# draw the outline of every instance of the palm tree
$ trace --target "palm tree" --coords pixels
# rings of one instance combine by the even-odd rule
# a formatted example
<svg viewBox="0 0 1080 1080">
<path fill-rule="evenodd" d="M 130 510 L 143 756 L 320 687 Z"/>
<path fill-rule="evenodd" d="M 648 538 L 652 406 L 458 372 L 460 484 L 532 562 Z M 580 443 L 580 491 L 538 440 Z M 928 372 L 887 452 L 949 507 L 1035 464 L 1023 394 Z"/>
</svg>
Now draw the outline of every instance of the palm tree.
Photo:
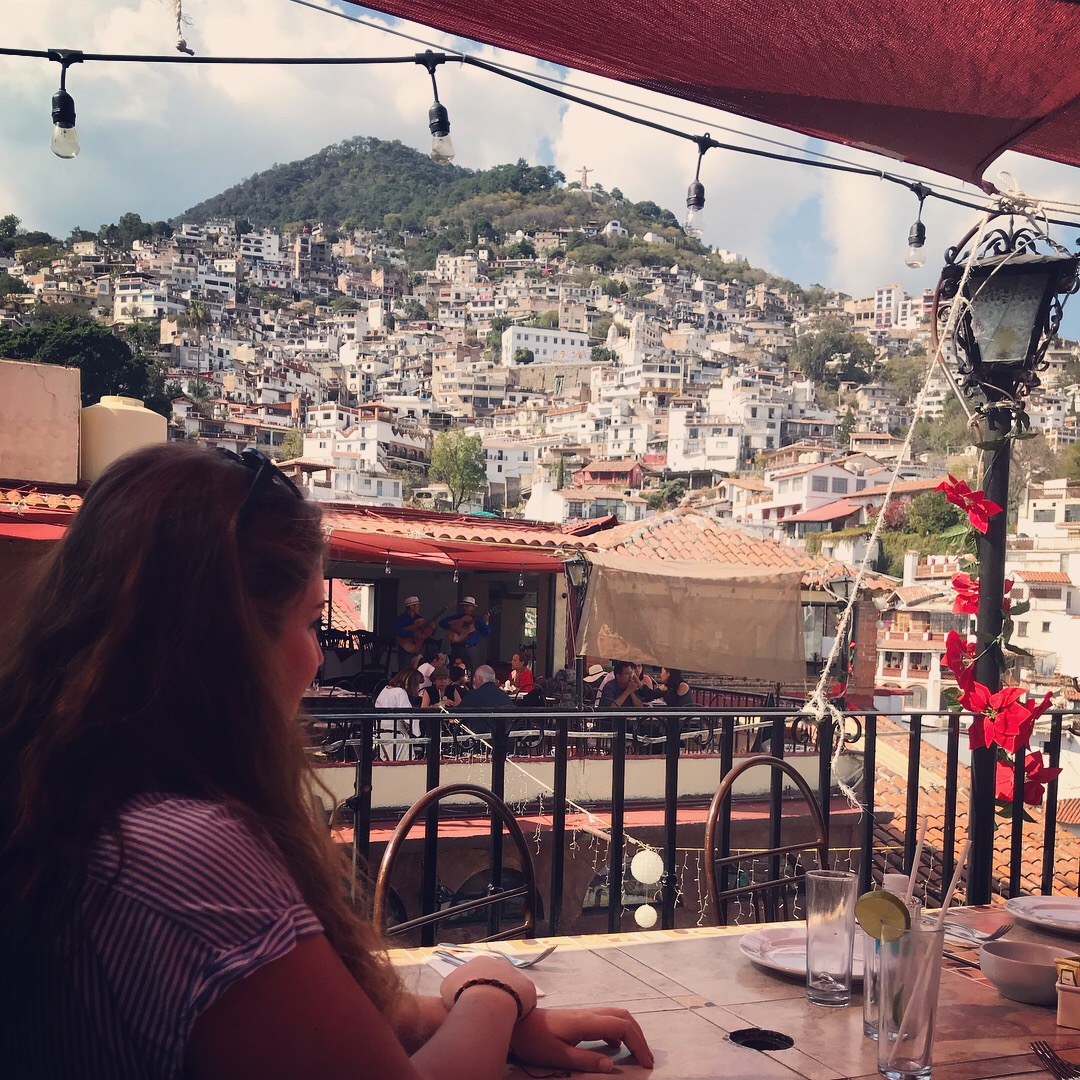
<svg viewBox="0 0 1080 1080">
<path fill-rule="evenodd" d="M 198 298 L 193 298 L 189 303 L 183 321 L 186 326 L 195 332 L 197 339 L 197 365 L 196 374 L 199 375 L 201 371 L 201 355 L 205 337 L 211 323 L 210 312 L 205 300 Z"/>
</svg>

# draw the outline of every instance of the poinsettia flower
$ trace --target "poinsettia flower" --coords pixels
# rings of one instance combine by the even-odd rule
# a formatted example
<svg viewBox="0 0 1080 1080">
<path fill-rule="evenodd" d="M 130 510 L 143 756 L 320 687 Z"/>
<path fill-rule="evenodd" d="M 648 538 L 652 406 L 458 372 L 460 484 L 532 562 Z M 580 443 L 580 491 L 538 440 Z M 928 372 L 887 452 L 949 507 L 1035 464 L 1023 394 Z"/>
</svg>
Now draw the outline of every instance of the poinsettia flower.
<svg viewBox="0 0 1080 1080">
<path fill-rule="evenodd" d="M 987 532 L 989 518 L 1001 512 L 1003 508 L 995 502 L 986 498 L 982 490 L 973 492 L 965 481 L 958 480 L 950 474 L 934 491 L 943 492 L 948 502 L 957 506 L 965 512 L 972 527 L 984 534 Z"/>
<path fill-rule="evenodd" d="M 969 730 L 969 745 L 972 749 L 997 745 L 1011 753 L 1028 747 L 1034 726 L 1034 719 L 1029 708 L 1018 700 L 1027 692 L 1023 687 L 1006 687 L 993 693 L 983 684 L 976 681 L 968 688 L 962 690 L 960 702 L 962 709 L 973 714 L 973 720 Z"/>
<path fill-rule="evenodd" d="M 1042 752 L 1033 752 L 1026 755 L 1024 768 L 1025 776 L 1023 791 L 1023 802 L 1027 805 L 1041 805 L 1045 790 L 1045 785 L 1052 781 L 1063 771 L 1060 767 L 1051 768 L 1044 765 Z M 999 800 L 1011 802 L 1014 796 L 1015 788 L 1014 766 L 1012 762 L 997 761 L 996 766 L 995 797 Z"/>
<path fill-rule="evenodd" d="M 831 699 L 839 698 L 845 695 L 847 691 L 847 684 L 843 682 L 838 682 L 829 689 L 828 696 Z"/>
<path fill-rule="evenodd" d="M 979 582 L 978 578 L 973 579 L 968 573 L 959 573 L 952 576 L 951 585 L 956 595 L 952 609 L 953 613 L 961 614 L 977 614 L 979 595 Z"/>
<path fill-rule="evenodd" d="M 956 594 L 952 611 L 957 614 L 978 614 L 978 609 L 980 582 L 980 578 L 972 578 L 968 573 L 959 573 L 952 576 L 951 585 Z M 1014 584 L 1013 579 L 1006 579 L 1003 584 L 1003 610 L 1007 615 L 1011 609 L 1011 602 L 1009 595 Z"/>
<path fill-rule="evenodd" d="M 946 638 L 946 647 L 944 657 L 945 665 L 953 674 L 960 689 L 969 689 L 975 680 L 975 665 L 977 646 L 975 642 L 969 642 L 955 630 L 950 630 Z"/>
</svg>

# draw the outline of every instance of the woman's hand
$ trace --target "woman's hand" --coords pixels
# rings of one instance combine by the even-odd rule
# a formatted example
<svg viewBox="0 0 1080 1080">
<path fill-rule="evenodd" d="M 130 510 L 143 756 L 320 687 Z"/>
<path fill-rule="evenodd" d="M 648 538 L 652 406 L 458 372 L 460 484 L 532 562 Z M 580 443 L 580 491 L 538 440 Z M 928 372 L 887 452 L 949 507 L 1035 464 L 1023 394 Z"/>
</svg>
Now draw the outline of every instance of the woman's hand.
<svg viewBox="0 0 1080 1080">
<path fill-rule="evenodd" d="M 653 1068 L 654 1059 L 640 1026 L 627 1010 L 611 1007 L 599 1007 L 592 1009 L 535 1009 L 516 1025 L 511 1040 L 511 1049 L 526 1063 L 553 1068 L 565 1068 L 585 1072 L 614 1072 L 615 1068 L 609 1054 L 577 1048 L 578 1042 L 603 1040 L 611 1046 L 625 1044 L 642 1067 Z"/>
<path fill-rule="evenodd" d="M 534 1010 L 536 1003 L 536 990 L 531 980 L 506 960 L 495 956 L 487 957 L 482 956 L 471 959 L 461 966 L 456 968 L 443 979 L 440 989 L 442 1000 L 447 1009 L 451 1009 L 457 993 L 467 982 L 478 979 L 492 979 L 504 984 L 514 990 L 521 1002 L 523 1019 Z"/>
</svg>

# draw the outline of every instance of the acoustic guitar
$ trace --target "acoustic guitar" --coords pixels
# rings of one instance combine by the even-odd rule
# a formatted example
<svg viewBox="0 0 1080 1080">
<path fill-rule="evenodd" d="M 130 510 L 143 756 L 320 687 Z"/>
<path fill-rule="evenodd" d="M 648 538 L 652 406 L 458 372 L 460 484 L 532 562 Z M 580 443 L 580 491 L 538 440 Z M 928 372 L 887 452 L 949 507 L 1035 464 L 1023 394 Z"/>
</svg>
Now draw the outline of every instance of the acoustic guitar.
<svg viewBox="0 0 1080 1080">
<path fill-rule="evenodd" d="M 417 616 L 417 620 L 407 634 L 397 636 L 396 640 L 400 648 L 410 655 L 415 655 L 421 651 L 425 641 L 435 633 L 438 618 L 448 609 L 444 606 L 435 616 L 425 621 L 422 616 Z"/>
<path fill-rule="evenodd" d="M 447 637 L 452 644 L 460 644 L 466 641 L 475 628 L 477 617 L 473 615 L 462 615 L 449 621 L 447 629 Z M 498 605 L 489 609 L 479 620 L 486 622 L 490 615 L 498 614 L 501 609 Z"/>
</svg>

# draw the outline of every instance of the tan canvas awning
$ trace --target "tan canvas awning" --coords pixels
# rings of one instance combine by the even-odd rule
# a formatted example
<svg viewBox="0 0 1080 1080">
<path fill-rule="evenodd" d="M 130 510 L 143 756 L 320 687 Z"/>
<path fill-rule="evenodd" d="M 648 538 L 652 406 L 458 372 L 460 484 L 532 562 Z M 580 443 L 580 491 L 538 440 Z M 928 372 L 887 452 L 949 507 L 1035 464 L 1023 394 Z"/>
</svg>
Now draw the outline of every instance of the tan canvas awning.
<svg viewBox="0 0 1080 1080">
<path fill-rule="evenodd" d="M 702 672 L 777 682 L 799 682 L 805 678 L 800 591 L 802 572 L 673 560 L 647 560 L 630 556 L 590 553 L 591 571 L 577 644 L 578 655 L 630 660 Z"/>
</svg>

